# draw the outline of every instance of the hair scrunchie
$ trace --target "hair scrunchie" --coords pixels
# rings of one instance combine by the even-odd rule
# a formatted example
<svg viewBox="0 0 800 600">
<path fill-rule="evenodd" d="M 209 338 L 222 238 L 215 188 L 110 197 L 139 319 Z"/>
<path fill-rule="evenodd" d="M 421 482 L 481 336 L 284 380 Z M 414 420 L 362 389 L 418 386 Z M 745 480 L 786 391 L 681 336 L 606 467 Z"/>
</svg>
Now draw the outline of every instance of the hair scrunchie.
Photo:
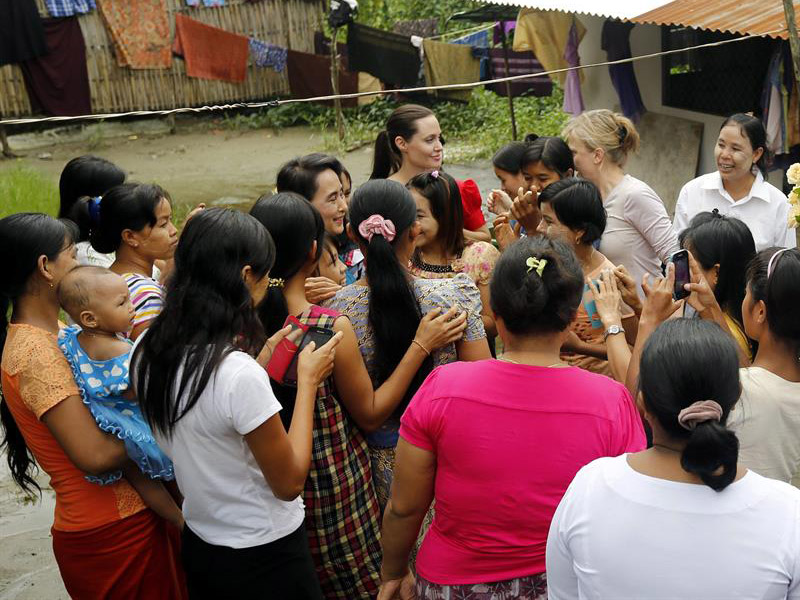
<svg viewBox="0 0 800 600">
<path fill-rule="evenodd" d="M 360 235 L 369 243 L 372 239 L 374 235 L 379 235 L 385 238 L 387 242 L 392 242 L 395 238 L 396 234 L 396 230 L 393 222 L 378 214 L 373 214 L 359 224 L 358 229 Z"/>
<path fill-rule="evenodd" d="M 679 412 L 678 419 L 679 424 L 684 428 L 691 431 L 699 424 L 710 420 L 721 421 L 723 410 L 720 404 L 713 400 L 706 400 L 702 401 L 698 401 L 683 409 Z"/>
</svg>

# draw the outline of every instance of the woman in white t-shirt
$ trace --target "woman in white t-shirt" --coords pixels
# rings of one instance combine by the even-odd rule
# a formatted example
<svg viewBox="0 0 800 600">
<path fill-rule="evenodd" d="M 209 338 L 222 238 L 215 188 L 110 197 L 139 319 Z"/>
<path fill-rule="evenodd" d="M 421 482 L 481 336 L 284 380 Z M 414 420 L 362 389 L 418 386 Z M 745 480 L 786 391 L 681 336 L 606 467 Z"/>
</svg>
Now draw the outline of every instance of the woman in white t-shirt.
<svg viewBox="0 0 800 600">
<path fill-rule="evenodd" d="M 722 214 L 738 218 L 750 228 L 758 251 L 774 246 L 783 247 L 797 247 L 796 232 L 787 227 L 789 204 L 785 195 L 765 180 L 768 157 L 766 146 L 766 131 L 760 119 L 740 112 L 727 118 L 722 124 L 714 153 L 717 170 L 694 179 L 685 184 L 680 192 L 675 211 L 674 227 L 679 233 L 689 226 L 694 216 L 702 212 L 709 212 L 716 209 Z"/>
<path fill-rule="evenodd" d="M 800 320 L 797 315 L 797 309 L 800 305 L 800 251 L 771 248 L 761 252 L 753 259 L 747 271 L 747 292 L 742 305 L 744 325 L 747 335 L 758 342 L 758 351 L 752 367 L 740 369 L 742 395 L 729 420 L 739 439 L 741 463 L 762 475 L 800 486 L 800 387 Z"/>
<path fill-rule="evenodd" d="M 573 154 L 575 167 L 579 175 L 595 184 L 600 191 L 607 214 L 607 225 L 598 250 L 616 265 L 623 265 L 632 276 L 641 295 L 640 284 L 645 273 L 657 278 L 661 273 L 661 265 L 671 253 L 679 249 L 678 239 L 662 200 L 647 184 L 625 173 L 624 169 L 628 156 L 638 150 L 640 138 L 633 123 L 624 116 L 605 109 L 586 111 L 571 119 L 561 133 Z"/>
<path fill-rule="evenodd" d="M 132 377 L 141 406 L 160 446 L 173 459 L 177 483 L 184 497 L 182 555 L 190 597 L 241 598 L 270 597 L 301 600 L 322 598 L 307 543 L 301 494 L 308 474 L 311 455 L 313 412 L 317 386 L 332 371 L 334 348 L 342 334 L 315 351 L 310 346 L 299 355 L 297 397 L 288 434 L 277 413 L 282 409 L 272 392 L 264 366 L 286 329 L 272 337 L 262 349 L 263 329 L 253 307 L 264 297 L 276 251 L 268 231 L 254 217 L 229 209 L 212 209 L 198 213 L 185 227 L 175 255 L 175 266 L 162 311 L 134 349 Z"/>
<path fill-rule="evenodd" d="M 727 416 L 739 397 L 738 358 L 735 342 L 716 325 L 696 319 L 672 319 L 660 325 L 648 339 L 641 354 L 640 379 L 642 409 L 653 431 L 653 447 L 645 451 L 593 461 L 577 474 L 558 507 L 550 527 L 546 560 L 549 599 L 665 599 L 756 598 L 771 600 L 800 597 L 800 491 L 787 484 L 760 476 L 738 464 L 738 439 L 726 426 Z M 660 283 L 657 296 L 672 309 L 671 288 Z M 642 318 L 644 322 L 650 313 L 646 305 Z"/>
</svg>

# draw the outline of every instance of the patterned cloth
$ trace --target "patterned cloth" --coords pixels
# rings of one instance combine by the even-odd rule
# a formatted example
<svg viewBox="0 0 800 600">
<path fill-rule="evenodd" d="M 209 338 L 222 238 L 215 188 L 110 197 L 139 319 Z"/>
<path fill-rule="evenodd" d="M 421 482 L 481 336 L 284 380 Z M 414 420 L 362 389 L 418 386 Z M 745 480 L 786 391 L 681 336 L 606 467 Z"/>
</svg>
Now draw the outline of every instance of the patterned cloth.
<svg viewBox="0 0 800 600">
<path fill-rule="evenodd" d="M 164 290 L 162 286 L 154 279 L 140 274 L 131 273 L 127 273 L 123 275 L 129 290 L 131 301 L 135 309 L 134 327 L 141 324 L 146 323 L 156 318 L 160 313 L 163 306 Z"/>
<path fill-rule="evenodd" d="M 499 582 L 461 585 L 439 585 L 425 580 L 417 574 L 416 592 L 418 600 L 547 600 L 547 581 L 545 573 L 533 575 Z"/>
<path fill-rule="evenodd" d="M 484 339 L 486 335 L 481 317 L 482 306 L 478 289 L 466 274 L 457 274 L 451 279 L 413 279 L 413 286 L 415 295 L 423 315 L 436 307 L 446 310 L 455 304 L 467 313 L 467 326 L 463 340 L 470 341 Z M 361 353 L 374 387 L 378 387 L 382 382 L 378 382 L 375 355 L 375 340 L 369 320 L 370 287 L 355 284 L 344 287 L 335 297 L 326 302 L 327 306 L 348 316 L 355 331 Z M 380 511 L 384 509 L 390 493 L 395 453 L 384 451 L 388 448 L 394 449 L 398 441 L 400 421 L 398 416 L 392 416 L 378 430 L 367 435 L 374 471 L 372 475 L 375 491 L 380 503 Z M 458 360 L 455 345 L 451 344 L 432 353 L 434 367 Z"/>
<path fill-rule="evenodd" d="M 425 269 L 423 264 L 413 259 L 409 269 L 415 277 L 426 279 L 434 279 L 451 278 L 460 273 L 464 273 L 478 285 L 488 285 L 495 265 L 501 253 L 492 245 L 486 242 L 471 242 L 463 250 L 461 256 L 451 263 L 452 272 L 448 273 L 431 272 Z"/>
<path fill-rule="evenodd" d="M 166 0 L 97 0 L 98 7 L 114 43 L 118 66 L 127 66 L 133 69 L 167 69 L 172 67 L 171 36 Z"/>
<path fill-rule="evenodd" d="M 355 426 L 336 397 L 333 379 L 329 378 L 318 387 L 314 416 L 312 460 L 303 498 L 306 508 L 306 523 L 310 549 L 325 598 L 347 600 L 372 598 L 376 596 L 380 580 L 379 574 L 381 559 L 380 536 L 380 511 L 372 484 L 369 453 L 366 441 L 359 429 Z M 309 310 L 299 315 L 298 320 L 305 325 L 331 328 L 339 313 L 313 305 Z"/>
<path fill-rule="evenodd" d="M 123 395 L 130 389 L 129 352 L 108 360 L 93 360 L 82 348 L 78 339 L 81 328 L 77 326 L 70 326 L 59 331 L 59 347 L 69 362 L 83 402 L 89 409 L 100 429 L 115 436 L 124 442 L 128 456 L 135 462 L 142 472 L 153 479 L 173 480 L 174 474 L 172 462 L 159 448 L 137 402 L 125 399 Z M 122 477 L 121 470 L 97 476 L 86 475 L 88 481 L 102 485 L 113 483 Z"/>
<path fill-rule="evenodd" d="M 249 40 L 249 48 L 251 57 L 255 66 L 262 68 L 271 67 L 277 72 L 282 73 L 286 65 L 288 54 L 288 49 L 264 42 L 251 37 Z"/>
<path fill-rule="evenodd" d="M 203 5 L 206 7 L 225 6 L 225 0 L 203 0 Z M 187 5 L 192 6 L 199 6 L 200 2 L 199 0 L 186 0 Z"/>
<path fill-rule="evenodd" d="M 51 17 L 58 18 L 67 17 L 79 14 L 87 14 L 96 8 L 95 0 L 46 0 L 45 3 Z"/>
</svg>

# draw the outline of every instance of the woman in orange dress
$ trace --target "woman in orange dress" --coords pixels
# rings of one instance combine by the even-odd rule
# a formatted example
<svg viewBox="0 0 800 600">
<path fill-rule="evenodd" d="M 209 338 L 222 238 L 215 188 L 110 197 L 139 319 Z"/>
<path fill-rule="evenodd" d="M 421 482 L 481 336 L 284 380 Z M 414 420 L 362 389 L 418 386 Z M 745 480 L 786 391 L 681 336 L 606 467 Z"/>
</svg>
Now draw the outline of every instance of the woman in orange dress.
<svg viewBox="0 0 800 600">
<path fill-rule="evenodd" d="M 117 598 L 179 599 L 185 597 L 183 579 L 174 545 L 179 532 L 144 506 L 142 499 L 124 479 L 105 487 L 87 482 L 85 474 L 99 474 L 118 469 L 128 459 L 123 442 L 101 431 L 81 399 L 70 368 L 57 344 L 59 307 L 55 291 L 62 277 L 77 265 L 73 233 L 66 224 L 43 214 L 23 213 L 0 219 L 0 340 L 3 401 L 0 405 L 3 429 L 3 443 L 13 478 L 28 494 L 40 490 L 32 475 L 35 460 L 50 477 L 50 483 L 57 497 L 52 531 L 54 554 L 69 596 L 83 600 Z M 10 324 L 6 317 L 9 304 L 12 308 Z"/>
</svg>

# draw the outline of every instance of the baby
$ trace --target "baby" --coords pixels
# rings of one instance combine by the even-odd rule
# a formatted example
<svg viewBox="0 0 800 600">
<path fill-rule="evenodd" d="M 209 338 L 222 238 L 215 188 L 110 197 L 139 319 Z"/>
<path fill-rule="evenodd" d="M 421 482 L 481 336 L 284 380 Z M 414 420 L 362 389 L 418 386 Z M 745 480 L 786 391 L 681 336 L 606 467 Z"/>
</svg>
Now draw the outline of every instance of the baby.
<svg viewBox="0 0 800 600">
<path fill-rule="evenodd" d="M 129 366 L 132 343 L 123 337 L 133 326 L 134 312 L 126 283 L 122 277 L 107 269 L 94 266 L 83 266 L 70 271 L 61 281 L 57 290 L 59 303 L 76 324 L 60 330 L 59 345 L 70 364 L 83 401 L 102 430 L 116 436 L 124 442 L 130 461 L 122 470 L 97 477 L 86 476 L 87 480 L 102 485 L 112 483 L 124 476 L 140 495 L 146 504 L 158 514 L 179 527 L 183 526 L 183 517 L 173 498 L 161 482 L 155 480 L 174 481 L 173 465 L 158 447 L 130 388 Z"/>
</svg>

